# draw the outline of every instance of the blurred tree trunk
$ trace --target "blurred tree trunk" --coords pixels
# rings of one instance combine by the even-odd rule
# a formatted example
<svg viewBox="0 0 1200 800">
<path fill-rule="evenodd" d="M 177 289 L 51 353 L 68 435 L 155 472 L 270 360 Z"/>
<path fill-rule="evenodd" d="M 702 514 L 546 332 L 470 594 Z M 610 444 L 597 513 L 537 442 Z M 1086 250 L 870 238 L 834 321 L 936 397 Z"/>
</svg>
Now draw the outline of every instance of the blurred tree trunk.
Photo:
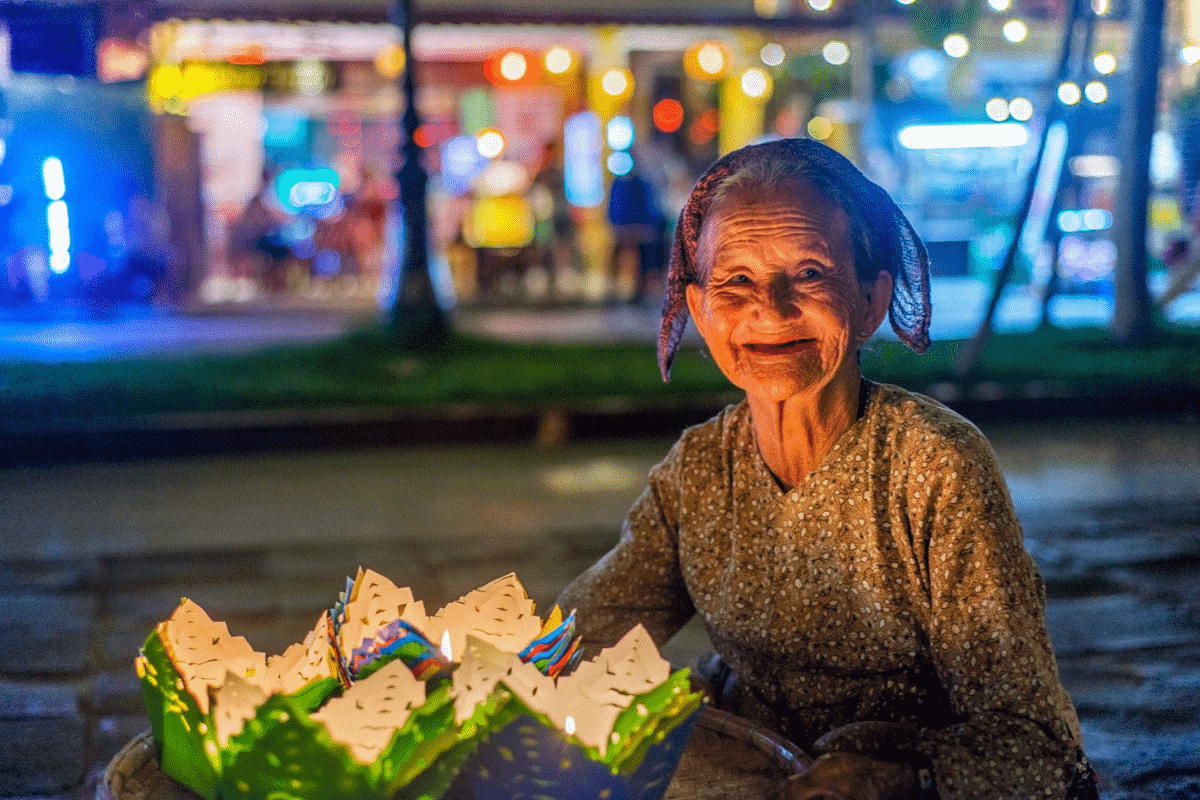
<svg viewBox="0 0 1200 800">
<path fill-rule="evenodd" d="M 402 30 L 405 59 L 402 86 L 405 108 L 400 127 L 402 166 L 396 174 L 403 217 L 403 249 L 399 261 L 397 287 L 391 311 L 390 326 L 394 339 L 403 346 L 414 349 L 431 349 L 443 343 L 448 333 L 447 320 L 434 291 L 428 256 L 427 193 L 428 176 L 421 162 L 421 148 L 414 138 L 421 121 L 415 103 L 415 60 L 411 45 L 411 36 L 414 23 L 412 0 L 391 0 L 391 21 Z"/>
<path fill-rule="evenodd" d="M 1115 307 L 1109 330 L 1113 341 L 1126 344 L 1140 344 L 1150 339 L 1153 329 L 1147 279 L 1146 236 L 1150 188 L 1149 179 L 1150 151 L 1156 120 L 1165 0 L 1133 0 L 1134 26 L 1130 40 L 1128 97 L 1120 128 L 1119 151 L 1121 166 L 1114 219 L 1114 238 L 1117 250 L 1117 260 L 1114 276 Z"/>
</svg>

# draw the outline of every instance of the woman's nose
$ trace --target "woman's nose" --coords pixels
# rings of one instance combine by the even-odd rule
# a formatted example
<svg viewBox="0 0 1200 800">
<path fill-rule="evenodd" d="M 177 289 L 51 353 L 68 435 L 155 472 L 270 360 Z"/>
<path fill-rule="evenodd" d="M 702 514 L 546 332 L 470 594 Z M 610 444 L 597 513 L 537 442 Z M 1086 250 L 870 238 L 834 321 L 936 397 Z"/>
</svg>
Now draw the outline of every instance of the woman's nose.
<svg viewBox="0 0 1200 800">
<path fill-rule="evenodd" d="M 796 301 L 797 297 L 796 287 L 788 274 L 781 273 L 774 276 L 767 282 L 763 308 L 764 312 L 782 319 L 794 316 L 799 314 L 799 306 Z"/>
</svg>

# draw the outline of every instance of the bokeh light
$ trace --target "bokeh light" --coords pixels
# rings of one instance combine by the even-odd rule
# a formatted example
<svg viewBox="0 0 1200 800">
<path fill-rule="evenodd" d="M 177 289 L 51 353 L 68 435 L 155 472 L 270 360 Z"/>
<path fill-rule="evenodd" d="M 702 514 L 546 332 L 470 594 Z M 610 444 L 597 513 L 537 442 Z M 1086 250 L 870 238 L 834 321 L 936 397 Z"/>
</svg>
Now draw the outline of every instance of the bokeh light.
<svg viewBox="0 0 1200 800">
<path fill-rule="evenodd" d="M 664 98 L 654 105 L 652 112 L 653 123 L 657 129 L 665 133 L 672 133 L 678 130 L 682 125 L 684 117 L 684 110 L 681 103 L 677 100 L 669 98 Z"/>
<path fill-rule="evenodd" d="M 1110 9 L 1110 5 L 1109 0 L 1092 0 L 1091 6 L 1094 13 L 1099 16 L 1106 14 Z"/>
<path fill-rule="evenodd" d="M 749 97 L 753 99 L 764 99 L 768 94 L 771 87 L 771 78 L 760 68 L 748 68 L 742 74 L 740 80 L 741 90 Z"/>
<path fill-rule="evenodd" d="M 496 158 L 504 151 L 506 144 L 505 138 L 501 132 L 495 129 L 487 128 L 479 132 L 476 137 L 476 144 L 479 154 L 487 158 Z"/>
<path fill-rule="evenodd" d="M 1093 65 L 1096 71 L 1100 74 L 1107 75 L 1112 73 L 1116 70 L 1117 64 L 1117 60 L 1115 56 L 1108 52 L 1101 52 L 1094 57 L 1093 61 Z"/>
<path fill-rule="evenodd" d="M 690 140 L 697 145 L 702 145 L 710 141 L 716 136 L 719 126 L 719 116 L 716 110 L 710 108 L 701 113 L 689 127 L 688 134 Z"/>
<path fill-rule="evenodd" d="M 1079 86 L 1075 83 L 1071 81 L 1065 81 L 1058 86 L 1057 93 L 1058 99 L 1066 105 L 1075 105 L 1081 100 L 1082 94 Z"/>
<path fill-rule="evenodd" d="M 621 176 L 629 174 L 632 170 L 633 166 L 633 157 L 627 152 L 623 151 L 619 151 L 610 154 L 606 160 L 606 165 L 610 173 L 616 176 Z"/>
<path fill-rule="evenodd" d="M 969 43 L 966 37 L 961 34 L 954 33 L 947 36 L 943 41 L 943 50 L 950 56 L 954 58 L 963 58 L 969 51 Z"/>
<path fill-rule="evenodd" d="M 1010 115 L 1009 105 L 1007 101 L 1002 98 L 997 97 L 988 100 L 985 106 L 985 112 L 990 119 L 997 122 L 1001 122 L 1007 119 Z"/>
<path fill-rule="evenodd" d="M 634 138 L 634 127 L 630 116 L 618 115 L 609 120 L 606 127 L 606 139 L 609 147 L 614 150 L 627 150 L 632 146 Z"/>
<path fill-rule="evenodd" d="M 707 40 L 697 42 L 688 47 L 684 54 L 683 61 L 684 71 L 693 79 L 704 81 L 716 81 L 726 76 L 732 62 L 732 54 L 724 44 L 716 41 Z"/>
<path fill-rule="evenodd" d="M 1084 95 L 1090 102 L 1098 104 L 1105 102 L 1108 98 L 1108 90 L 1106 85 L 1100 81 L 1091 81 L 1084 87 Z"/>
<path fill-rule="evenodd" d="M 528 64 L 526 58 L 521 54 L 511 50 L 500 59 L 499 69 L 501 76 L 510 81 L 518 81 L 525 76 L 528 70 Z"/>
<path fill-rule="evenodd" d="M 833 124 L 827 117 L 817 115 L 811 118 L 806 126 L 809 134 L 813 139 L 820 140 L 828 139 L 832 135 L 833 129 Z"/>
<path fill-rule="evenodd" d="M 837 40 L 833 40 L 826 43 L 822 49 L 822 55 L 825 61 L 832 65 L 840 65 L 846 63 L 849 57 L 849 49 L 845 42 Z"/>
<path fill-rule="evenodd" d="M 1200 62 L 1200 47 L 1192 43 L 1181 48 L 1180 55 L 1181 59 L 1187 64 L 1194 65 Z"/>
<path fill-rule="evenodd" d="M 1021 121 L 1027 121 L 1032 118 L 1034 109 L 1031 101 L 1023 97 L 1018 97 L 1010 101 L 1008 106 L 1010 115 L 1015 119 Z"/>
<path fill-rule="evenodd" d="M 988 0 L 988 4 L 992 10 L 999 12 L 1007 11 L 1011 6 L 1011 0 Z"/>
<path fill-rule="evenodd" d="M 1028 29 L 1024 22 L 1016 18 L 1005 23 L 1002 29 L 1002 33 L 1007 40 L 1014 43 L 1018 43 L 1024 41 L 1028 34 Z"/>
<path fill-rule="evenodd" d="M 566 48 L 561 46 L 554 46 L 547 51 L 543 60 L 546 71 L 552 74 L 561 75 L 569 71 L 572 67 L 574 63 L 574 58 L 570 51 Z"/>
<path fill-rule="evenodd" d="M 392 44 L 381 49 L 375 56 L 374 63 L 376 69 L 381 76 L 393 80 L 403 73 L 406 61 L 405 53 L 403 47 L 398 44 Z"/>
<path fill-rule="evenodd" d="M 770 66 L 779 66 L 784 61 L 786 54 L 783 47 L 777 43 L 768 43 L 761 48 L 760 53 L 760 58 L 763 64 Z"/>
<path fill-rule="evenodd" d="M 631 79 L 627 71 L 619 68 L 611 68 L 604 73 L 601 79 L 601 86 L 604 92 L 609 95 L 615 97 L 619 97 L 629 91 L 632 83 Z"/>
<path fill-rule="evenodd" d="M 714 43 L 706 43 L 701 46 L 697 55 L 698 64 L 704 73 L 714 76 L 721 74 L 726 68 L 726 60 L 722 49 Z"/>
<path fill-rule="evenodd" d="M 807 0 L 808 5 L 814 10 L 820 12 L 828 11 L 832 5 L 832 0 Z"/>
</svg>

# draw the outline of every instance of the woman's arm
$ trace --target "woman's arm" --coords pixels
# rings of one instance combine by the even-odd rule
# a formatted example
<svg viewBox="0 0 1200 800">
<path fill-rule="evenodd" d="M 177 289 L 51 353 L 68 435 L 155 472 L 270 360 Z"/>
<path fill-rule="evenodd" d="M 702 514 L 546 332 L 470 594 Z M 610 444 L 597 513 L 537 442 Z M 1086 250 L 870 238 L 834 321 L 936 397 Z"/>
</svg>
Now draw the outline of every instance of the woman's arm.
<svg viewBox="0 0 1200 800">
<path fill-rule="evenodd" d="M 959 722 L 942 729 L 922 731 L 914 748 L 931 758 L 941 800 L 1001 798 L 1062 798 L 1073 776 L 1080 745 L 1080 732 L 1074 708 L 1058 677 L 1055 659 L 1044 621 L 1045 593 L 1041 577 L 1023 545 L 1021 528 L 993 451 L 981 434 L 967 427 L 947 436 L 944 448 L 924 448 L 908 465 L 906 500 L 915 555 L 927 571 L 929 600 L 927 626 L 932 659 Z"/>
<path fill-rule="evenodd" d="M 614 644 L 638 622 L 644 625 L 660 648 L 691 618 L 695 611 L 681 574 L 677 550 L 680 495 L 678 475 L 685 440 L 680 440 L 664 460 L 651 471 L 648 485 L 629 512 L 615 547 L 566 587 L 557 602 L 566 611 L 577 608 L 577 631 L 582 637 L 583 657 L 591 657 L 601 649 Z"/>
</svg>

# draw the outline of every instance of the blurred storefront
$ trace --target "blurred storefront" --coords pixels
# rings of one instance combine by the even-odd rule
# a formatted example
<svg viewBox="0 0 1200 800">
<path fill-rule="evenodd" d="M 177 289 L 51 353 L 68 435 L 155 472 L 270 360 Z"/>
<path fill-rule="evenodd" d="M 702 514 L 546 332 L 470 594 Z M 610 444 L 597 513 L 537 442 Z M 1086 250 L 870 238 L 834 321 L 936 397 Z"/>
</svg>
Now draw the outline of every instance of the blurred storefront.
<svg viewBox="0 0 1200 800">
<path fill-rule="evenodd" d="M 830 61 L 824 52 L 832 40 L 848 52 L 850 45 L 824 31 L 776 33 L 745 28 L 618 25 L 443 25 L 419 26 L 413 35 L 422 126 L 418 133 L 431 177 L 431 237 L 440 284 L 457 301 L 582 301 L 628 296 L 640 282 L 640 273 L 661 274 L 666 238 L 695 177 L 717 155 L 764 136 L 804 133 L 825 139 L 857 159 L 857 114 L 819 112 L 839 105 L 825 100 L 853 93 L 854 72 Z M 202 191 L 205 273 L 194 282 L 205 302 L 244 300 L 266 293 L 370 299 L 388 286 L 385 207 L 397 195 L 393 179 L 401 104 L 395 78 L 406 65 L 394 26 L 378 23 L 170 21 L 155 24 L 149 31 L 151 64 L 146 82 L 148 100 L 159 119 L 161 163 L 194 165 Z M 609 183 L 629 173 L 640 174 L 651 193 L 647 222 L 661 241 L 637 264 L 617 254 L 607 204 Z"/>
<path fill-rule="evenodd" d="M 451 302 L 584 302 L 636 296 L 646 276 L 657 287 L 667 238 L 696 175 L 719 154 L 764 137 L 808 135 L 842 150 L 895 195 L 929 243 L 940 274 L 986 279 L 1011 233 L 1011 220 L 1046 120 L 1047 92 L 1064 11 L 1062 2 L 987 0 L 964 17 L 932 15 L 903 1 L 864 9 L 850 0 L 703 0 L 691 3 L 626 3 L 612 9 L 572 0 L 548 9 L 512 0 L 477 8 L 452 0 L 419 3 L 412 54 L 403 53 L 386 8 L 341 0 L 285 0 L 254 6 L 235 0 L 143 2 L 142 23 L 107 19 L 96 45 L 95 75 L 114 91 L 142 90 L 152 117 L 141 129 L 152 159 L 153 189 L 171 233 L 172 269 L 161 274 L 165 297 L 225 304 L 266 296 L 349 303 L 384 302 L 394 274 L 397 122 L 403 109 L 396 76 L 414 63 L 422 125 L 418 133 L 430 179 L 430 235 L 435 282 Z M 1020 269 L 1032 281 L 1047 270 L 1043 239 L 1052 239 L 1065 273 L 1086 282 L 1111 255 L 1102 221 L 1111 219 L 1116 170 L 1113 145 L 1124 50 L 1123 6 L 1095 0 L 1094 62 L 1080 64 L 1072 134 L 1050 153 L 1058 172 L 1035 197 L 1036 223 Z M 1168 200 L 1180 174 L 1165 155 L 1155 161 L 1162 202 L 1155 206 L 1156 237 L 1180 226 Z M 610 186 L 640 177 L 638 222 L 609 207 Z"/>
</svg>

